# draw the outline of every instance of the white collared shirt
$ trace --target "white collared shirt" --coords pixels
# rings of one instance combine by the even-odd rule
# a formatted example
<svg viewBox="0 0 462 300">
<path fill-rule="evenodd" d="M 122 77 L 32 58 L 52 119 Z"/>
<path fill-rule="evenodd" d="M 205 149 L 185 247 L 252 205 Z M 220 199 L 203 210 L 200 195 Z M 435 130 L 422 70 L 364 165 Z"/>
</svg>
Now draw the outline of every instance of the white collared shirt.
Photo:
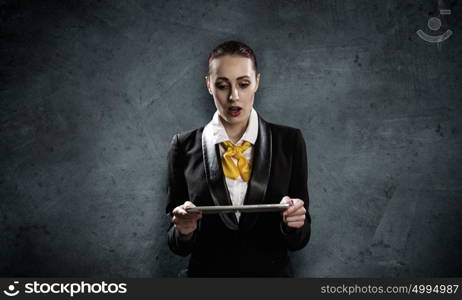
<svg viewBox="0 0 462 300">
<path fill-rule="evenodd" d="M 252 145 L 242 153 L 252 166 L 253 154 L 253 147 L 256 141 L 258 134 L 258 115 L 254 108 L 252 108 L 248 125 L 243 135 L 235 145 L 241 146 L 244 140 L 250 142 Z M 219 112 L 216 111 L 211 121 L 206 125 L 207 129 L 203 131 L 208 134 L 204 137 L 207 139 L 212 139 L 214 144 L 220 143 L 226 141 L 232 141 L 228 136 L 219 116 Z M 230 196 L 233 205 L 242 205 L 247 191 L 248 182 L 242 180 L 240 176 L 236 179 L 232 179 L 225 176 L 227 186 Z M 222 160 L 223 154 L 226 150 L 224 146 L 220 144 L 220 153 Z M 236 211 L 236 216 L 239 222 L 240 213 Z M 237 165 L 237 158 L 232 157 L 233 162 Z"/>
</svg>

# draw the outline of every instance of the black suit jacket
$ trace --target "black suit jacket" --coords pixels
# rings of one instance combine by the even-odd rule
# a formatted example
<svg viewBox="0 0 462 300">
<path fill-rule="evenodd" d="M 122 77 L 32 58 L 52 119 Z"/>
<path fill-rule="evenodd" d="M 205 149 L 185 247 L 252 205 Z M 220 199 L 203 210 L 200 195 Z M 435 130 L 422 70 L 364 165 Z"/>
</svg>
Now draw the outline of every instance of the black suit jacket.
<svg viewBox="0 0 462 300">
<path fill-rule="evenodd" d="M 188 277 L 264 277 L 268 276 L 283 277 L 293 277 L 293 271 L 287 250 L 297 250 L 306 246 L 310 237 L 311 218 L 308 211 L 309 201 L 307 181 L 308 177 L 306 146 L 300 129 L 265 122 L 259 115 L 259 129 L 253 152 L 252 172 L 244 202 L 246 204 L 280 203 L 284 195 L 303 200 L 307 212 L 304 226 L 297 229 L 291 228 L 282 223 L 281 212 L 261 213 L 242 213 L 238 222 L 234 213 L 204 214 L 191 240 L 185 241 L 180 238 L 179 233 L 171 223 L 168 232 L 168 245 L 173 252 L 182 256 L 191 255 L 188 267 Z M 197 206 L 210 205 L 232 205 L 221 166 L 221 159 L 218 145 L 210 144 L 202 137 L 204 127 L 177 134 L 173 137 L 168 157 L 168 202 L 165 210 L 170 216 L 173 209 L 189 200 Z"/>
</svg>

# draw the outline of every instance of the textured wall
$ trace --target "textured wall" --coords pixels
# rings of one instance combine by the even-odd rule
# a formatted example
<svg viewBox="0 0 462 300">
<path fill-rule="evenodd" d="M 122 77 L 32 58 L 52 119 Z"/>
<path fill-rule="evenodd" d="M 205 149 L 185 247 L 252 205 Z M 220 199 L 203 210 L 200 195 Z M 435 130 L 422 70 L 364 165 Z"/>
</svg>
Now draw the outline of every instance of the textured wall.
<svg viewBox="0 0 462 300">
<path fill-rule="evenodd" d="M 293 254 L 298 277 L 462 276 L 462 183 L 461 131 L 462 9 L 460 2 L 414 1 L 334 1 L 161 1 L 139 0 L 132 1 L 0 1 L 1 27 L 0 99 L 1 103 L 0 204 L 0 276 L 112 276 L 131 277 L 176 276 L 187 260 L 173 255 L 167 249 L 165 232 L 168 221 L 164 214 L 166 156 L 172 134 L 205 125 L 214 113 L 213 102 L 204 85 L 207 55 L 216 44 L 231 39 L 241 40 L 255 49 L 263 78 L 254 106 L 266 120 L 301 128 L 308 144 L 310 205 L 313 220 L 311 241 L 305 249 Z M 445 5 L 453 14 L 444 17 L 442 30 L 451 29 L 454 35 L 440 45 L 424 42 L 415 33 L 419 28 L 429 32 L 426 21 Z"/>
</svg>

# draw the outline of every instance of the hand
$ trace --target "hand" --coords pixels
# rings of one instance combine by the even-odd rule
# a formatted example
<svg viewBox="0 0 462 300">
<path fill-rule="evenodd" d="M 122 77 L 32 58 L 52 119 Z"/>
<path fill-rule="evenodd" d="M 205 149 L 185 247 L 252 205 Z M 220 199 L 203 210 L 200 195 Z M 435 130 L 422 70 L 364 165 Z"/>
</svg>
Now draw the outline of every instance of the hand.
<svg viewBox="0 0 462 300">
<path fill-rule="evenodd" d="M 280 204 L 287 204 L 292 205 L 281 213 L 284 223 L 288 226 L 294 228 L 299 228 L 303 226 L 305 221 L 305 216 L 306 210 L 304 207 L 304 203 L 301 199 L 295 198 L 291 198 L 286 196 L 281 200 Z"/>
<path fill-rule="evenodd" d="M 187 212 L 185 208 L 192 207 L 196 207 L 191 201 L 187 201 L 181 205 L 176 207 L 172 212 L 174 216 L 172 218 L 171 222 L 174 223 L 174 227 L 178 230 L 183 239 L 189 239 L 192 237 L 192 233 L 197 229 L 197 221 L 202 218 L 202 212 Z"/>
</svg>

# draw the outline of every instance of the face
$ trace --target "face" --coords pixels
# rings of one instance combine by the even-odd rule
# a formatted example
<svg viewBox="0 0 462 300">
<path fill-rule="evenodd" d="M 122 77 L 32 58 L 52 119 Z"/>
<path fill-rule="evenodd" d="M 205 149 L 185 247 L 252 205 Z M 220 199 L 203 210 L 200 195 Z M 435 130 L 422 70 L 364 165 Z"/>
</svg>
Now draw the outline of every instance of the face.
<svg viewBox="0 0 462 300">
<path fill-rule="evenodd" d="M 256 75 L 251 58 L 234 55 L 225 55 L 220 57 L 213 59 L 210 65 L 210 74 L 205 77 L 208 90 L 213 97 L 215 105 L 223 121 L 232 125 L 239 124 L 245 124 L 249 118 L 253 107 L 255 93 L 259 87 L 260 74 Z"/>
</svg>

